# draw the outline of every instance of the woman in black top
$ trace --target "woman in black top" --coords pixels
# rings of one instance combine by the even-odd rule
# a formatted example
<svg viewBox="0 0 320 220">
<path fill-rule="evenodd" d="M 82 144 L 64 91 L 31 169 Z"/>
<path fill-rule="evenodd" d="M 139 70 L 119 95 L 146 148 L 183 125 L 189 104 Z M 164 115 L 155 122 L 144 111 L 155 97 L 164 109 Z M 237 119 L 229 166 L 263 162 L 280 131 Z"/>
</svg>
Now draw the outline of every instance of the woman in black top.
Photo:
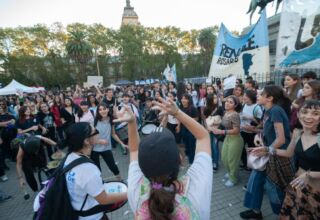
<svg viewBox="0 0 320 220">
<path fill-rule="evenodd" d="M 195 144 L 196 140 L 192 133 L 182 125 L 180 123 L 181 128 L 179 129 L 177 129 L 181 131 L 182 140 L 185 145 L 185 152 L 188 158 L 190 164 L 192 164 L 194 159 L 195 153 Z M 181 105 L 181 109 L 183 112 L 197 121 L 198 119 L 198 113 L 197 109 L 193 106 L 192 96 L 186 93 L 183 96 L 182 94 Z"/>
<path fill-rule="evenodd" d="M 5 157 L 10 155 L 12 159 L 13 155 L 13 154 L 10 148 L 10 143 L 12 139 L 16 136 L 17 132 L 15 127 L 14 126 L 15 122 L 15 118 L 10 114 L 7 111 L 7 107 L 6 103 L 4 100 L 0 101 L 0 136 L 1 134 L 0 143 L 0 178 L 4 181 L 8 179 L 5 175 L 5 168 L 8 168 L 6 164 L 5 163 Z"/>
<path fill-rule="evenodd" d="M 55 119 L 53 113 L 49 111 L 49 107 L 47 103 L 44 102 L 40 104 L 40 110 L 37 115 L 37 116 L 39 123 L 39 129 L 40 127 L 42 131 L 42 135 L 52 140 L 56 140 L 56 130 L 54 124 Z M 49 157 L 51 160 L 51 156 L 53 153 L 53 149 L 50 147 L 47 148 Z"/>
<path fill-rule="evenodd" d="M 42 136 L 30 136 L 22 143 L 20 145 L 17 156 L 17 161 L 16 168 L 19 181 L 21 187 L 25 186 L 26 181 L 30 187 L 34 191 L 38 191 L 38 184 L 34 176 L 34 171 L 36 167 L 40 169 L 46 166 L 46 158 L 44 153 L 44 149 L 42 146 L 41 141 L 42 141 L 50 146 L 56 145 L 56 143 L 49 139 Z M 25 177 L 23 177 L 22 170 L 23 172 Z M 39 181 L 40 183 L 40 178 Z"/>
<path fill-rule="evenodd" d="M 22 106 L 19 110 L 19 119 L 16 123 L 17 131 L 18 129 L 18 134 L 25 134 L 23 133 L 35 134 L 39 133 L 39 123 L 36 117 L 34 117 L 31 113 L 31 112 L 30 108 L 26 106 Z"/>
<path fill-rule="evenodd" d="M 298 117 L 303 129 L 301 130 L 294 130 L 291 142 L 286 150 L 280 149 L 268 149 L 269 153 L 277 156 L 290 158 L 295 156 L 298 166 L 295 178 L 290 184 L 286 191 L 286 194 L 280 215 L 280 219 L 320 219 L 320 170 L 320 110 L 320 100 L 307 100 L 298 113 Z M 260 147 L 256 149 L 252 151 L 258 153 L 268 150 L 266 148 Z"/>
<path fill-rule="evenodd" d="M 206 119 L 211 116 L 219 116 L 222 118 L 224 112 L 222 107 L 218 105 L 218 98 L 216 94 L 208 94 L 206 98 L 206 106 L 204 109 L 204 115 Z M 211 141 L 211 150 L 212 156 L 213 170 L 217 172 L 219 159 L 220 152 L 219 154 L 218 140 L 211 130 L 211 126 L 210 126 L 206 124 L 206 127 L 209 132 Z"/>
<path fill-rule="evenodd" d="M 61 120 L 63 125 L 62 125 L 64 130 L 67 129 L 68 126 L 75 123 L 75 115 L 78 111 L 78 107 L 74 104 L 71 98 L 65 98 L 65 100 L 64 104 L 65 104 L 64 108 L 62 108 L 60 114 Z"/>
</svg>

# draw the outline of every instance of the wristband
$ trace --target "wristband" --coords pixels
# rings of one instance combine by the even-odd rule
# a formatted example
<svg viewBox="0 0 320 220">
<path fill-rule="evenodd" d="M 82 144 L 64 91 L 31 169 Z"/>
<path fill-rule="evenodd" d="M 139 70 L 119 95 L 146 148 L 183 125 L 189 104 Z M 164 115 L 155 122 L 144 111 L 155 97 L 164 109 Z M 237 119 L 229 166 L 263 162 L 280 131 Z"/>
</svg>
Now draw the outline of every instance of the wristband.
<svg viewBox="0 0 320 220">
<path fill-rule="evenodd" d="M 270 145 L 268 148 L 268 153 L 271 155 L 276 155 L 276 150 L 273 145 Z"/>
</svg>

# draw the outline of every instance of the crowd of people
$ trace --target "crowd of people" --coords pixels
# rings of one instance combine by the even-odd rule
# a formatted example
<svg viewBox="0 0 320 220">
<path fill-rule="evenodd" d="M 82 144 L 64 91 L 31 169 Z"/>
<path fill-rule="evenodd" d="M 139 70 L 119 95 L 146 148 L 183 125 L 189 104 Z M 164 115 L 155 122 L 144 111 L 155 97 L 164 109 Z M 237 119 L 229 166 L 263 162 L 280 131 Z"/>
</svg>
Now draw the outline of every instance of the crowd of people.
<svg viewBox="0 0 320 220">
<path fill-rule="evenodd" d="M 309 71 L 300 76 L 289 72 L 284 73 L 282 85 L 276 85 L 272 82 L 261 85 L 249 76 L 244 82 L 238 78 L 233 89 L 224 90 L 222 80 L 213 85 L 202 84 L 196 85 L 182 82 L 154 83 L 150 85 L 131 85 L 114 88 L 105 88 L 93 87 L 85 89 L 78 86 L 67 90 L 50 90 L 37 94 L 24 94 L 5 96 L 0 98 L 0 120 L 1 136 L 0 159 L 0 181 L 7 181 L 8 159 L 16 162 L 18 179 L 21 187 L 28 185 L 36 193 L 41 187 L 40 182 L 36 180 L 35 171 L 46 167 L 52 156 L 67 152 L 66 165 L 82 156 L 90 157 L 94 164 L 82 164 L 65 174 L 72 205 L 75 210 L 89 209 L 98 204 L 111 204 L 127 199 L 136 219 L 210 219 L 212 181 L 222 164 L 225 169 L 225 186 L 229 188 L 239 183 L 239 169 L 250 172 L 249 180 L 245 180 L 244 206 L 248 209 L 238 214 L 244 219 L 263 219 L 261 208 L 264 192 L 268 195 L 272 211 L 282 219 L 320 219 L 320 127 L 320 83 L 315 72 Z M 124 156 L 129 152 L 130 162 L 128 173 L 128 193 L 110 195 L 103 190 L 101 174 L 100 155 L 118 181 L 123 179 L 112 153 L 112 148 L 120 147 Z M 79 219 L 108 219 L 102 212 Z M 140 133 L 146 125 L 155 125 L 156 129 L 148 134 Z M 5 201 L 11 197 L 0 191 L 0 200 Z M 179 171 L 182 165 L 187 168 L 186 174 Z"/>
</svg>

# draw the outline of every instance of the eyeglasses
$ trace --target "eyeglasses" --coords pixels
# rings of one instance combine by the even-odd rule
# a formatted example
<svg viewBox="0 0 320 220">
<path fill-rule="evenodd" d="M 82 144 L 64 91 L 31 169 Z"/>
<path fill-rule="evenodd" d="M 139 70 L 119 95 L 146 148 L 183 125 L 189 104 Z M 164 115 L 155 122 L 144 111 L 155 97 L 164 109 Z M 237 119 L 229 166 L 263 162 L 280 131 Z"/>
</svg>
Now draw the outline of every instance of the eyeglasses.
<svg viewBox="0 0 320 220">
<path fill-rule="evenodd" d="M 86 137 L 89 138 L 99 134 L 99 130 L 95 129 L 95 131 L 91 134 Z"/>
</svg>

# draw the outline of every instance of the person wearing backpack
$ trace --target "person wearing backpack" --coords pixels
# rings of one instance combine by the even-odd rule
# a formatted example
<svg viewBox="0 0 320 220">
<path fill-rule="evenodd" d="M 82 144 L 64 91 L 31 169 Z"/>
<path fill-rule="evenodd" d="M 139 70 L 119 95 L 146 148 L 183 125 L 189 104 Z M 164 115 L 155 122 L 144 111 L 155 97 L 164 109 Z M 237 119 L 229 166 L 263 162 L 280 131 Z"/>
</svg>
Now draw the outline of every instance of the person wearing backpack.
<svg viewBox="0 0 320 220">
<path fill-rule="evenodd" d="M 177 220 L 188 219 L 199 220 L 210 220 L 210 210 L 212 186 L 212 167 L 210 141 L 209 135 L 205 128 L 196 121 L 179 109 L 173 100 L 166 101 L 160 97 L 158 102 L 154 102 L 162 111 L 175 117 L 193 134 L 196 139 L 196 153 L 193 164 L 191 165 L 186 174 L 179 177 L 179 170 L 181 159 L 174 135 L 167 129 L 162 127 L 158 127 L 155 132 L 146 137 L 140 142 L 134 115 L 128 106 L 124 111 L 117 112 L 119 118 L 113 121 L 119 122 L 124 121 L 128 122 L 130 161 L 128 176 L 128 199 L 130 206 L 134 213 L 136 220 L 163 219 L 173 219 Z"/>
<path fill-rule="evenodd" d="M 72 206 L 74 210 L 88 210 L 100 204 L 103 205 L 116 203 L 127 199 L 127 193 L 121 193 L 107 194 L 104 188 L 100 170 L 93 162 L 89 163 L 83 163 L 73 168 L 65 174 L 66 183 Z M 92 151 L 93 147 L 97 142 L 99 131 L 92 126 L 87 122 L 79 122 L 69 127 L 66 132 L 66 143 L 69 149 L 70 154 L 67 157 L 64 164 L 64 168 L 77 159 L 82 157 L 89 158 Z M 107 219 L 103 212 L 99 212 L 90 216 L 83 217 L 79 217 L 79 220 L 88 220 Z"/>
<path fill-rule="evenodd" d="M 298 169 L 293 180 L 287 188 L 285 197 L 280 214 L 279 219 L 320 219 L 320 202 L 318 198 L 320 198 L 320 131 L 320 100 L 307 100 L 298 112 L 298 118 L 302 126 L 302 130 L 299 129 L 295 129 L 290 143 L 287 149 L 269 149 L 262 147 L 253 150 L 253 153 L 261 155 L 269 153 L 277 156 L 290 158 L 294 156 L 296 159 L 298 165 Z"/>
</svg>

